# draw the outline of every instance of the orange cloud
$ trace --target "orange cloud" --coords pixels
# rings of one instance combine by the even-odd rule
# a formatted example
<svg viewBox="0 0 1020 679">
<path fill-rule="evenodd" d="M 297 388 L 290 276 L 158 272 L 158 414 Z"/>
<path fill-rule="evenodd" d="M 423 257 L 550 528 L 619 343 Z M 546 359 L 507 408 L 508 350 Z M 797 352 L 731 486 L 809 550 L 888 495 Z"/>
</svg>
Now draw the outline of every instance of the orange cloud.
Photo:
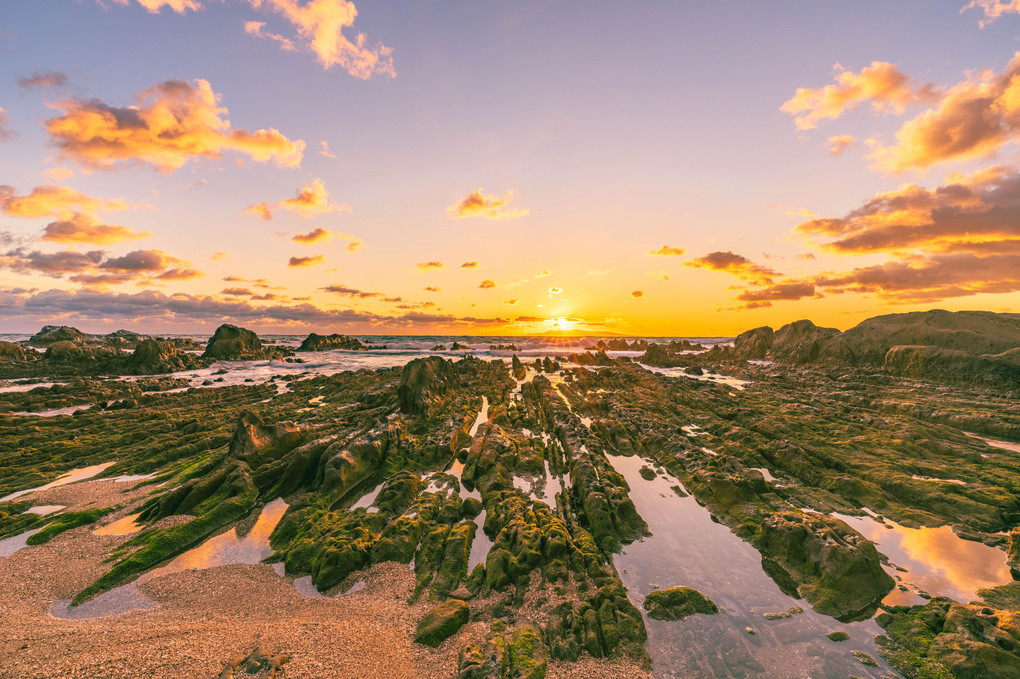
<svg viewBox="0 0 1020 679">
<path fill-rule="evenodd" d="M 711 269 L 718 271 L 724 271 L 745 280 L 753 281 L 759 284 L 771 283 L 773 276 L 781 275 L 772 270 L 754 263 L 746 257 L 729 251 L 721 252 L 717 251 L 684 263 L 687 267 Z"/>
<path fill-rule="evenodd" d="M 838 253 L 859 254 L 887 251 L 923 250 L 928 252 L 973 251 L 977 248 L 1004 247 L 1011 242 L 1020 242 L 1020 219 L 1016 206 L 1020 204 L 1020 170 L 997 166 L 965 176 L 952 174 L 946 183 L 934 189 L 908 184 L 895 191 L 878 194 L 842 218 L 811 219 L 796 226 L 794 233 L 809 239 L 818 247 Z"/>
<path fill-rule="evenodd" d="M 266 23 L 261 21 L 246 21 L 243 26 L 246 33 L 255 37 L 275 41 L 284 51 L 296 51 L 298 42 L 302 48 L 315 54 L 317 60 L 327 69 L 338 65 L 356 78 L 367 79 L 376 74 L 395 78 L 391 48 L 381 44 L 369 47 L 365 34 L 358 33 L 350 39 L 343 32 L 352 27 L 358 12 L 353 2 L 343 0 L 243 0 L 255 9 L 267 9 L 288 21 L 297 32 L 294 40 L 265 29 Z M 203 4 L 197 0 L 137 0 L 138 4 L 152 13 L 158 13 L 165 6 L 180 14 L 201 9 Z M 112 0 L 121 5 L 127 5 L 131 0 Z"/>
<path fill-rule="evenodd" d="M 519 298 L 513 298 L 515 299 L 508 300 L 503 303 L 510 305 L 515 305 L 519 303 Z"/>
<path fill-rule="evenodd" d="M 45 169 L 44 174 L 51 179 L 59 181 L 60 180 L 66 179 L 74 175 L 74 170 L 65 166 L 61 166 Z"/>
<path fill-rule="evenodd" d="M 3 108 L 0 106 L 0 141 L 6 141 L 14 138 L 15 134 L 9 127 L 10 123 L 9 116 L 5 113 Z"/>
<path fill-rule="evenodd" d="M 867 102 L 879 113 L 891 112 L 902 113 L 910 106 L 936 101 L 939 96 L 932 84 L 915 84 L 892 63 L 875 61 L 859 73 L 848 71 L 837 65 L 836 83 L 815 89 L 798 87 L 794 96 L 781 106 L 782 111 L 795 116 L 796 127 L 803 130 L 814 129 L 821 120 L 839 118 L 847 109 L 854 109 L 859 104 Z"/>
<path fill-rule="evenodd" d="M 775 281 L 750 279 L 759 289 L 745 289 L 735 298 L 747 308 L 770 307 L 774 302 L 849 293 L 873 295 L 889 303 L 930 303 L 949 298 L 1020 291 L 1020 220 L 1017 216 L 1020 202 L 1020 168 L 993 167 L 967 175 L 952 174 L 945 183 L 931 190 L 910 183 L 895 191 L 878 194 L 842 218 L 819 218 L 800 223 L 793 233 L 811 240 L 814 246 L 843 255 L 890 253 L 893 257 L 884 263 L 793 279 Z"/>
<path fill-rule="evenodd" d="M 183 263 L 178 258 L 172 257 L 160 250 L 136 250 L 119 257 L 108 259 L 102 263 L 101 268 L 120 272 L 141 271 L 162 271 L 173 265 Z"/>
<path fill-rule="evenodd" d="M 1020 290 L 1020 249 L 982 256 L 970 252 L 911 257 L 872 266 L 858 268 L 846 273 L 818 276 L 813 279 L 814 284 L 825 287 L 828 292 L 849 292 L 875 294 L 891 302 L 904 303 L 937 301 L 948 298 L 970 296 L 982 293 L 1006 293 Z"/>
<path fill-rule="evenodd" d="M 82 252 L 72 250 L 49 253 L 20 248 L 0 254 L 0 268 L 6 268 L 21 273 L 38 273 L 52 277 L 67 277 L 70 281 L 91 286 L 135 282 L 139 284 L 149 284 L 158 280 L 184 280 L 203 276 L 201 272 L 188 268 L 187 263 L 160 250 L 137 250 L 118 257 L 110 257 L 102 250 Z"/>
<path fill-rule="evenodd" d="M 270 205 L 265 202 L 263 202 L 246 207 L 242 214 L 257 216 L 267 221 L 272 219 L 272 209 Z"/>
<path fill-rule="evenodd" d="M 225 259 L 229 256 L 228 253 L 217 251 L 209 258 L 214 261 L 219 261 Z"/>
<path fill-rule="evenodd" d="M 507 205 L 513 200 L 513 191 L 508 191 L 502 198 L 495 196 L 490 196 L 483 193 L 481 188 L 469 195 L 457 204 L 449 207 L 446 211 L 451 218 L 458 219 L 473 217 L 482 217 L 495 220 L 506 221 L 523 217 L 529 214 L 529 210 L 523 208 L 517 209 L 511 208 Z"/>
<path fill-rule="evenodd" d="M 462 264 L 460 268 L 465 269 L 475 269 L 479 267 L 479 263 L 476 261 L 467 261 Z"/>
<path fill-rule="evenodd" d="M 272 220 L 272 210 L 281 209 L 303 218 L 308 218 L 331 213 L 341 213 L 349 212 L 350 208 L 347 204 L 334 201 L 330 196 L 321 179 L 314 179 L 297 191 L 295 197 L 281 200 L 271 207 L 266 201 L 250 206 L 244 210 L 244 214 L 254 214 L 265 220 Z"/>
<path fill-rule="evenodd" d="M 137 232 L 129 227 L 124 226 L 104 224 L 94 216 L 75 212 L 69 218 L 49 223 L 44 229 L 40 240 L 62 243 L 82 243 L 106 245 L 128 240 L 145 238 L 153 236 L 151 232 Z"/>
<path fill-rule="evenodd" d="M 252 132 L 231 129 L 226 110 L 218 105 L 219 98 L 207 81 L 199 79 L 191 82 L 174 79 L 138 93 L 134 106 L 115 107 L 96 100 L 85 101 L 71 100 L 53 104 L 64 115 L 44 121 L 45 126 L 61 157 L 75 161 L 90 169 L 110 170 L 124 163 L 147 163 L 164 173 L 172 172 L 194 157 L 218 158 L 226 151 L 240 152 L 259 162 L 273 161 L 281 167 L 297 167 L 301 161 L 305 145 L 303 140 L 293 141 L 274 129 L 262 129 Z"/>
<path fill-rule="evenodd" d="M 496 286 L 495 282 L 491 280 L 483 280 L 479 285 L 479 289 L 488 289 L 495 288 Z"/>
<path fill-rule="evenodd" d="M 160 9 L 165 6 L 178 13 L 183 14 L 188 10 L 198 11 L 202 8 L 201 3 L 196 0 L 137 0 L 138 4 L 145 8 L 151 13 L 159 13 Z M 117 4 L 124 6 L 129 4 L 131 0 L 112 0 Z"/>
<path fill-rule="evenodd" d="M 341 285 L 330 285 L 319 289 L 321 290 L 344 296 L 363 299 L 379 297 L 384 297 L 384 294 L 379 292 L 369 292 L 356 289 Z"/>
<path fill-rule="evenodd" d="M 961 13 L 970 9 L 979 8 L 983 13 L 985 18 L 979 21 L 979 25 L 983 28 L 992 23 L 1005 14 L 1020 14 L 1020 0 L 971 0 L 968 4 L 961 9 Z"/>
<path fill-rule="evenodd" d="M 910 170 L 922 170 L 940 162 L 959 161 L 988 157 L 996 153 L 1003 145 L 1020 137 L 1020 53 L 1016 53 L 1004 71 L 998 75 L 987 73 L 971 78 L 951 88 L 938 106 L 930 109 L 904 124 L 896 134 L 896 143 L 890 146 L 878 146 L 870 156 L 876 169 L 894 173 Z"/>
<path fill-rule="evenodd" d="M 244 24 L 244 29 L 246 33 L 254 37 L 273 40 L 279 44 L 280 48 L 286 51 L 295 51 L 296 48 L 291 40 L 281 35 L 268 31 L 264 31 L 265 22 L 253 21 L 246 21 Z"/>
<path fill-rule="evenodd" d="M 424 291 L 431 292 L 441 292 L 441 288 L 432 286 L 424 287 Z"/>
<path fill-rule="evenodd" d="M 656 256 L 682 256 L 686 251 L 682 248 L 680 248 L 664 245 L 657 250 L 648 253 L 649 255 Z"/>
<path fill-rule="evenodd" d="M 544 270 L 535 274 L 535 278 L 539 278 L 551 276 L 551 272 L 547 269 Z"/>
<path fill-rule="evenodd" d="M 342 31 L 352 26 L 358 13 L 354 3 L 347 0 L 315 0 L 302 4 L 297 0 L 246 0 L 255 8 L 265 7 L 287 19 L 297 31 L 297 37 L 305 48 L 311 51 L 325 68 L 339 66 L 355 77 L 366 80 L 375 74 L 396 77 L 392 59 L 392 49 L 381 44 L 370 47 L 364 34 L 358 33 L 352 41 Z"/>
<path fill-rule="evenodd" d="M 330 151 L 328 143 L 325 141 L 321 141 L 320 144 L 321 146 L 320 155 L 334 160 L 337 156 Z"/>
<path fill-rule="evenodd" d="M 351 235 L 324 229 L 320 227 L 313 230 L 307 233 L 299 233 L 292 237 L 292 241 L 304 244 L 312 244 L 326 241 L 333 238 L 345 239 L 349 241 L 347 245 L 347 250 L 351 252 L 355 252 L 363 245 L 361 240 Z"/>
<path fill-rule="evenodd" d="M 815 286 L 810 283 L 793 282 L 771 285 L 761 290 L 748 290 L 739 294 L 736 299 L 744 304 L 744 308 L 750 309 L 771 307 L 774 302 L 798 300 L 807 297 L 815 296 Z"/>
<path fill-rule="evenodd" d="M 295 256 L 290 258 L 288 265 L 290 267 L 305 267 L 317 265 L 325 262 L 325 255 L 313 255 L 311 256 L 305 256 L 301 257 Z"/>
<path fill-rule="evenodd" d="M 835 157 L 839 157 L 856 142 L 856 138 L 851 135 L 841 135 L 829 137 L 827 141 L 827 147 L 831 156 Z"/>
<path fill-rule="evenodd" d="M 188 280 L 196 278 L 203 277 L 205 273 L 186 267 L 175 267 L 158 274 L 155 278 L 159 280 Z"/>
<path fill-rule="evenodd" d="M 22 196 L 16 195 L 14 187 L 7 185 L 0 185 L 0 211 L 12 217 L 35 218 L 51 216 L 61 218 L 69 218 L 75 212 L 124 211 L 129 207 L 125 201 L 114 199 L 110 200 L 93 198 L 65 186 L 47 184 L 34 187 L 30 193 Z"/>
<path fill-rule="evenodd" d="M 635 290 L 630 293 L 632 297 L 636 298 L 640 298 L 643 297 L 644 293 L 642 290 Z"/>
<path fill-rule="evenodd" d="M 429 261 L 427 262 L 422 262 L 417 264 L 416 267 L 422 271 L 427 271 L 435 269 L 443 269 L 445 265 L 441 262 L 437 261 Z"/>
</svg>

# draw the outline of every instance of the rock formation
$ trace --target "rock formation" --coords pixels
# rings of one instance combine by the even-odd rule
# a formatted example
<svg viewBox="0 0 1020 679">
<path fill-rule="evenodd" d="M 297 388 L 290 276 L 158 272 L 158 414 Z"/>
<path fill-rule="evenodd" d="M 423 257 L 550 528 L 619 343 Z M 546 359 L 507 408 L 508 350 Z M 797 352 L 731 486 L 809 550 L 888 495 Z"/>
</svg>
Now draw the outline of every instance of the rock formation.
<svg viewBox="0 0 1020 679">
<path fill-rule="evenodd" d="M 202 358 L 217 360 L 264 360 L 283 356 L 283 352 L 275 348 L 264 347 L 260 339 L 253 331 L 229 324 L 219 326 L 210 340 Z"/>
<path fill-rule="evenodd" d="M 297 351 L 301 352 L 314 351 L 343 350 L 365 350 L 364 345 L 357 339 L 346 335 L 334 334 L 324 336 L 314 333 L 310 333 L 303 341 Z"/>
</svg>

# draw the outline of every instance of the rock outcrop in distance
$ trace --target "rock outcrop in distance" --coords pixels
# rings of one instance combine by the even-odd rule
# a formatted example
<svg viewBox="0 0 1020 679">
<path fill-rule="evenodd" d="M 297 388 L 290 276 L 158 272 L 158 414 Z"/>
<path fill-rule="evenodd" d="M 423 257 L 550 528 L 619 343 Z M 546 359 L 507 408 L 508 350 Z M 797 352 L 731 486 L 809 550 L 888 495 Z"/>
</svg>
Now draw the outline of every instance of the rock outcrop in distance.
<svg viewBox="0 0 1020 679">
<path fill-rule="evenodd" d="M 22 361 L 26 360 L 26 355 L 24 349 L 19 345 L 15 343 L 3 341 L 0 341 L 0 361 Z"/>
<path fill-rule="evenodd" d="M 224 324 L 219 326 L 210 340 L 202 357 L 206 359 L 219 360 L 263 360 L 281 358 L 288 353 L 282 349 L 269 346 L 264 346 L 257 334 L 250 330 L 230 324 Z"/>
<path fill-rule="evenodd" d="M 821 327 L 806 319 L 784 325 L 778 330 L 764 326 L 745 331 L 736 337 L 732 347 L 715 347 L 703 355 L 677 355 L 652 344 L 639 362 L 659 367 L 689 366 L 704 362 L 763 360 L 795 365 L 819 364 L 885 371 L 889 375 L 929 380 L 1020 387 L 1020 315 L 979 311 L 932 311 L 875 316 L 844 332 L 831 328 Z"/>
<path fill-rule="evenodd" d="M 125 363 L 128 373 L 134 375 L 144 375 L 163 374 L 195 369 L 206 366 L 207 362 L 195 355 L 181 350 L 167 343 L 152 339 L 147 339 L 139 343 L 132 354 L 126 359 Z"/>
<path fill-rule="evenodd" d="M 315 333 L 310 333 L 302 342 L 297 351 L 302 352 L 306 352 L 338 350 L 363 351 L 366 347 L 358 339 L 345 335 L 338 334 L 322 335 Z"/>
<path fill-rule="evenodd" d="M 46 325 L 37 333 L 30 338 L 27 343 L 32 346 L 45 347 L 58 342 L 66 341 L 74 343 L 85 343 L 88 339 L 87 335 L 79 330 L 69 326 L 60 326 Z"/>
</svg>

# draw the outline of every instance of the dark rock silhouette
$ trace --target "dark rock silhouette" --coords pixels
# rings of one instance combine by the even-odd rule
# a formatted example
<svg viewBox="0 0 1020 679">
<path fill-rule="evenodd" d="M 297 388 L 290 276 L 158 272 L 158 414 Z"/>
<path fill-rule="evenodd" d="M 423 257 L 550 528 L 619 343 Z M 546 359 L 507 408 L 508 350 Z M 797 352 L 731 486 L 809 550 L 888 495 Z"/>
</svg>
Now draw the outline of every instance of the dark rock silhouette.
<svg viewBox="0 0 1020 679">
<path fill-rule="evenodd" d="M 358 340 L 349 336 L 338 334 L 333 334 L 324 336 L 314 333 L 310 333 L 303 341 L 297 351 L 301 352 L 312 351 L 343 350 L 365 350 L 364 345 Z"/>
</svg>

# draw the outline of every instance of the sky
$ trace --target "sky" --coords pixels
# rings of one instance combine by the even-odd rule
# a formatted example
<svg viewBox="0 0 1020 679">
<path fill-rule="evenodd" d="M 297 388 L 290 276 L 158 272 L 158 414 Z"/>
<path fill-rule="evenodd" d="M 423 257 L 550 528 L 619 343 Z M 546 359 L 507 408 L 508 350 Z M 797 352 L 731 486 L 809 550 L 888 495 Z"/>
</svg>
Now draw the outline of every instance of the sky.
<svg viewBox="0 0 1020 679">
<path fill-rule="evenodd" d="M 476 3 L 345 0 L 52 0 L 8 3 L 0 17 L 0 332 L 34 332 L 43 324 L 72 324 L 86 331 L 206 332 L 227 321 L 265 332 L 377 334 L 534 334 L 555 331 L 624 335 L 723 336 L 804 318 L 843 330 L 873 315 L 937 308 L 1020 312 L 1020 0 L 862 0 L 858 2 L 554 2 Z"/>
</svg>

